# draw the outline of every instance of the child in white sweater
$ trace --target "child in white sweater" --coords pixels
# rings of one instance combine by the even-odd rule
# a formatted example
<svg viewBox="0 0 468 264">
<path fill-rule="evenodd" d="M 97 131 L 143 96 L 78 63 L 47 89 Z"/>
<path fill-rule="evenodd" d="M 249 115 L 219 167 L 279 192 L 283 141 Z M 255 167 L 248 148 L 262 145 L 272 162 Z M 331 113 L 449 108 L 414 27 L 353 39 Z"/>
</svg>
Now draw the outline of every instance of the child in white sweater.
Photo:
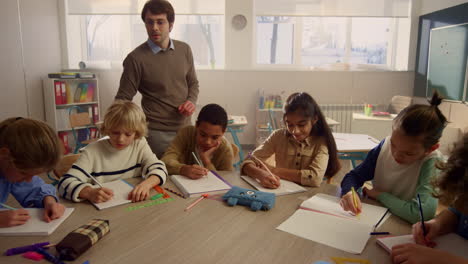
<svg viewBox="0 0 468 264">
<path fill-rule="evenodd" d="M 110 200 L 113 196 L 113 191 L 107 188 L 93 188 L 94 182 L 86 174 L 90 174 L 100 182 L 108 182 L 116 180 L 142 176 L 144 180 L 136 186 L 127 198 L 133 202 L 145 200 L 149 197 L 149 191 L 156 185 L 161 185 L 166 181 L 167 171 L 165 165 L 151 150 L 145 138 L 147 131 L 146 117 L 140 107 L 130 101 L 117 101 L 109 107 L 104 117 L 104 122 L 101 128 L 101 133 L 110 137 L 93 143 L 85 148 L 80 157 L 60 181 L 58 185 L 59 192 L 62 197 L 77 202 L 88 200 L 94 203 L 100 203 Z"/>
</svg>

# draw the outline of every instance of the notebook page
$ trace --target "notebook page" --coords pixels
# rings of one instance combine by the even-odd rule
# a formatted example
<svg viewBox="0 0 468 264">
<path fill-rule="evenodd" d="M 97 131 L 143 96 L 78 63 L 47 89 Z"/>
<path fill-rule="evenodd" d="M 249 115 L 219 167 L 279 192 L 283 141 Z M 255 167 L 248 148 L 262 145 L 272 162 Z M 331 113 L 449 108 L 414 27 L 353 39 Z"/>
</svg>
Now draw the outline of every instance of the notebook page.
<svg viewBox="0 0 468 264">
<path fill-rule="evenodd" d="M 276 228 L 294 235 L 345 251 L 356 254 L 362 253 L 369 238 L 372 226 L 367 225 L 356 221 L 317 212 L 299 209 L 293 215 Z"/>
<path fill-rule="evenodd" d="M 276 189 L 272 189 L 266 188 L 260 185 L 261 184 L 254 179 L 248 176 L 241 176 L 241 178 L 247 182 L 259 191 L 273 193 L 277 196 L 307 191 L 305 188 L 293 182 L 281 179 L 280 182 L 281 182 L 280 187 Z"/>
<path fill-rule="evenodd" d="M 335 196 L 331 196 L 326 194 L 319 193 L 310 198 L 302 203 L 300 208 L 305 208 L 322 212 L 331 214 L 337 216 L 343 217 L 349 219 L 355 220 L 368 225 L 373 226 L 377 223 L 387 210 L 388 209 L 383 207 L 362 203 L 362 212 L 357 216 L 352 215 L 351 213 L 343 210 L 339 204 L 340 198 Z M 379 225 L 382 225 L 391 214 L 389 212 Z"/>
<path fill-rule="evenodd" d="M 64 221 L 69 217 L 74 210 L 74 208 L 66 208 L 63 216 L 48 223 L 43 220 L 44 209 L 36 208 L 23 208 L 28 211 L 31 218 L 23 225 L 17 226 L 12 227 L 0 228 L 0 236 L 45 236 L 49 235 L 54 232 L 57 227 Z"/>
<path fill-rule="evenodd" d="M 118 180 L 110 182 L 102 183 L 103 187 L 105 187 L 113 190 L 114 194 L 114 197 L 110 200 L 106 202 L 100 203 L 94 203 L 92 204 L 100 210 L 120 205 L 125 204 L 131 203 L 131 200 L 128 200 L 128 194 L 133 190 L 133 186 L 130 185 L 130 184 L 123 180 Z"/>
<path fill-rule="evenodd" d="M 211 192 L 223 190 L 227 190 L 231 188 L 228 184 L 219 178 L 210 171 L 207 175 L 201 178 L 195 180 L 184 176 L 178 175 L 171 175 L 171 179 L 176 185 L 184 190 L 180 190 L 190 195 L 195 194 Z"/>
</svg>

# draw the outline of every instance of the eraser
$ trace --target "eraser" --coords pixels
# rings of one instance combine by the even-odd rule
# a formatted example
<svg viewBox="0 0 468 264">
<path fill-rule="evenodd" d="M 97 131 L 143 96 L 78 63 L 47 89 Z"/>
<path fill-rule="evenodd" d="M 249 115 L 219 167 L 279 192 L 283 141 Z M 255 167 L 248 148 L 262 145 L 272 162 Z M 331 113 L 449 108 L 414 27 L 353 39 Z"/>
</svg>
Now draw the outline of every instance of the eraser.
<svg viewBox="0 0 468 264">
<path fill-rule="evenodd" d="M 33 251 L 29 251 L 31 252 L 27 252 L 21 255 L 24 256 L 22 257 L 33 260 L 38 261 L 42 260 L 44 257 L 43 255 Z"/>
</svg>

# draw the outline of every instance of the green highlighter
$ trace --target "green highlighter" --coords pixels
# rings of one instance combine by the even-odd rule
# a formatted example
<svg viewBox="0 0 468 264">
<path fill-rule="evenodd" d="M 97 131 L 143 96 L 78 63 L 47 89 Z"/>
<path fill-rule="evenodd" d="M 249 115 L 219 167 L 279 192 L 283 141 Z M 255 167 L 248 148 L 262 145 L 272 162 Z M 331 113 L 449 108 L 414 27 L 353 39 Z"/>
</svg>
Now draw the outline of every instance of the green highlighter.
<svg viewBox="0 0 468 264">
<path fill-rule="evenodd" d="M 157 194 L 151 197 L 150 200 L 156 200 L 162 197 L 163 195 L 164 194 L 161 193 Z"/>
</svg>

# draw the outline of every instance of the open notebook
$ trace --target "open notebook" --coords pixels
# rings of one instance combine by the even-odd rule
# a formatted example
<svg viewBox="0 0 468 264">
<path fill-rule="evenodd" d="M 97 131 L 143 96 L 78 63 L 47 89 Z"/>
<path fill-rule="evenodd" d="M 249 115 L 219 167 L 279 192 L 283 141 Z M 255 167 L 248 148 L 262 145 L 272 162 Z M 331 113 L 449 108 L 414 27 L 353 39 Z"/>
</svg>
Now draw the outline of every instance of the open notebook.
<svg viewBox="0 0 468 264">
<path fill-rule="evenodd" d="M 384 215 L 387 210 L 386 208 L 362 203 L 362 212 L 359 216 L 355 216 L 345 211 L 340 207 L 339 202 L 340 198 L 324 194 L 318 194 L 303 202 L 298 210 L 293 215 L 280 225 L 277 229 L 323 244 L 352 253 L 357 254 L 362 253 L 374 227 Z M 381 222 L 382 224 L 391 214 L 387 214 Z"/>
<path fill-rule="evenodd" d="M 468 241 L 458 235 L 454 233 L 450 233 L 436 238 L 435 241 L 438 244 L 434 247 L 437 249 L 440 249 L 465 258 L 468 258 Z M 389 236 L 378 238 L 376 241 L 376 243 L 383 247 L 390 254 L 392 247 L 397 245 L 409 243 L 415 243 L 412 235 L 405 235 L 401 236 Z"/>
<path fill-rule="evenodd" d="M 96 208 L 100 210 L 120 205 L 125 204 L 131 203 L 131 200 L 128 200 L 128 194 L 132 191 L 134 187 L 131 184 L 124 180 L 115 180 L 117 181 L 105 182 L 107 183 L 102 183 L 103 187 L 105 187 L 113 190 L 114 194 L 114 197 L 110 200 L 106 202 L 101 203 L 93 204 Z"/>
<path fill-rule="evenodd" d="M 47 236 L 54 232 L 59 225 L 69 217 L 74 210 L 74 208 L 66 208 L 63 216 L 48 223 L 43 220 L 44 209 L 34 208 L 25 208 L 23 209 L 28 210 L 31 217 L 24 225 L 16 226 L 12 227 L 0 228 L 0 236 Z"/>
<path fill-rule="evenodd" d="M 276 189 L 272 189 L 266 188 L 261 186 L 259 182 L 252 178 L 248 176 L 242 176 L 240 177 L 258 190 L 264 192 L 274 193 L 277 196 L 307 191 L 305 188 L 293 182 L 281 179 L 280 187 Z"/>
<path fill-rule="evenodd" d="M 172 175 L 171 180 L 178 188 L 183 194 L 185 198 L 192 197 L 198 197 L 205 193 L 212 194 L 223 193 L 228 191 L 232 186 L 223 178 L 215 172 L 210 171 L 207 175 L 199 179 L 191 179 L 187 177 L 179 175 Z"/>
</svg>

